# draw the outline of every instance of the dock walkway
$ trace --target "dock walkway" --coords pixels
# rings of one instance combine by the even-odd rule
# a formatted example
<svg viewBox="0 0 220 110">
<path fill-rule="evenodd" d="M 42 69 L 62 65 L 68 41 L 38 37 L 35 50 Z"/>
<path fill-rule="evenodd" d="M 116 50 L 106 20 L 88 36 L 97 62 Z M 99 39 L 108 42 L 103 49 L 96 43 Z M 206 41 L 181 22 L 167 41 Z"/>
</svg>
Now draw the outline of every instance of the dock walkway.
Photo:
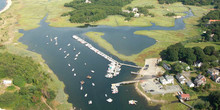
<svg viewBox="0 0 220 110">
<path fill-rule="evenodd" d="M 123 63 L 121 63 L 117 61 L 111 57 L 102 52 L 94 47 L 92 45 L 81 38 L 75 35 L 71 36 L 74 38 L 72 39 L 75 39 L 80 42 L 80 43 L 85 45 L 86 46 L 90 49 L 94 51 L 94 52 L 98 54 L 109 61 L 112 62 L 118 63 L 118 64 L 131 67 L 138 68 L 142 68 L 142 67 L 134 65 L 127 64 Z"/>
<path fill-rule="evenodd" d="M 116 83 L 111 84 L 114 85 L 119 85 L 117 86 L 124 84 L 130 84 L 140 82 L 142 80 L 133 80 L 131 81 L 124 81 Z"/>
</svg>

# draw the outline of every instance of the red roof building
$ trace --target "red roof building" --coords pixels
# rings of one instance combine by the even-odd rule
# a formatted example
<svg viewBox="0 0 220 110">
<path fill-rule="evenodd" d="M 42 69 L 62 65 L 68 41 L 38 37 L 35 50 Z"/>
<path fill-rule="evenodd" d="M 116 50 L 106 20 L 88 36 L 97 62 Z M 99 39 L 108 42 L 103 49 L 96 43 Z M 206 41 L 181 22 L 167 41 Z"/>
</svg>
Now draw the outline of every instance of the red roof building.
<svg viewBox="0 0 220 110">
<path fill-rule="evenodd" d="M 180 94 L 179 97 L 180 99 L 185 100 L 189 100 L 190 99 L 190 95 L 188 94 Z"/>
</svg>

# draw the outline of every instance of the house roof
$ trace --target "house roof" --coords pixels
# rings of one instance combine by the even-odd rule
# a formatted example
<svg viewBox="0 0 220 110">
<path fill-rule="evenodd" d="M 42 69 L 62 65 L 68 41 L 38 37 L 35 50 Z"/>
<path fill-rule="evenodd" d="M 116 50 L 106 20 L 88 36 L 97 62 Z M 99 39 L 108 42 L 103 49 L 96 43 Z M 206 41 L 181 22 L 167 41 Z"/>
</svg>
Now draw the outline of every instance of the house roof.
<svg viewBox="0 0 220 110">
<path fill-rule="evenodd" d="M 181 98 L 190 98 L 190 95 L 188 94 L 181 94 L 181 96 L 180 94 Z"/>
<path fill-rule="evenodd" d="M 165 78 L 168 80 L 172 80 L 173 78 L 173 76 L 167 75 L 165 75 Z"/>
<path fill-rule="evenodd" d="M 185 82 L 189 85 L 194 84 L 190 81 Z"/>
</svg>

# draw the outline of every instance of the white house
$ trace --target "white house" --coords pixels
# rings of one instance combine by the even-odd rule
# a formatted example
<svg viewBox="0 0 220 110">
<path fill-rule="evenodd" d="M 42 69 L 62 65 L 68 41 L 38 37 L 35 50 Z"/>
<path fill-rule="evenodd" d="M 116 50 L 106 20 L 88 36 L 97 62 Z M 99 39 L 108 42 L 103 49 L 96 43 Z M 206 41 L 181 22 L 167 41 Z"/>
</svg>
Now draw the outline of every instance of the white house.
<svg viewBox="0 0 220 110">
<path fill-rule="evenodd" d="M 170 83 L 174 84 L 174 77 L 170 75 L 165 75 L 165 77 L 169 85 Z"/>
<path fill-rule="evenodd" d="M 138 8 L 133 8 L 132 12 L 136 13 L 137 11 L 138 13 Z"/>
<path fill-rule="evenodd" d="M 199 67 L 203 66 L 202 65 L 202 62 L 197 62 L 199 61 L 195 62 L 194 66 Z"/>
<path fill-rule="evenodd" d="M 180 74 L 178 74 L 177 73 L 176 78 L 179 82 L 179 83 L 184 84 L 186 80 L 184 76 Z"/>
<path fill-rule="evenodd" d="M 87 0 L 84 2 L 87 3 L 93 3 L 91 1 Z"/>
<path fill-rule="evenodd" d="M 139 13 L 135 13 L 134 16 L 135 17 L 140 17 L 140 14 Z"/>
<path fill-rule="evenodd" d="M 174 80 L 173 76 L 167 75 L 164 76 L 166 77 L 160 76 L 162 77 L 159 77 L 160 82 L 164 85 L 168 84 L 172 84 L 170 83 L 174 84 Z"/>
<path fill-rule="evenodd" d="M 168 84 L 167 83 L 166 79 L 162 76 L 160 77 L 159 78 L 160 82 L 164 85 Z"/>
<path fill-rule="evenodd" d="M 189 88 L 190 86 L 190 88 L 195 86 L 194 83 L 193 84 L 190 80 L 186 82 L 188 86 Z"/>
<path fill-rule="evenodd" d="M 10 86 L 12 84 L 12 80 L 3 80 L 3 82 L 2 83 L 6 86 Z"/>
</svg>

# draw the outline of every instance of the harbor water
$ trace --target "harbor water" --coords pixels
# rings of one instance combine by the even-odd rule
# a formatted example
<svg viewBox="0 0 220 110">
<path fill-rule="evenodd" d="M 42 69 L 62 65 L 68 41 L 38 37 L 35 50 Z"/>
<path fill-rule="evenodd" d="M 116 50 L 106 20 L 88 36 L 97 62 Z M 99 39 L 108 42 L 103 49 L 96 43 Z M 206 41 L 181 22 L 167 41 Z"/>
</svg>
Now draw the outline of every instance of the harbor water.
<svg viewBox="0 0 220 110">
<path fill-rule="evenodd" d="M 0 0 L 0 12 L 3 8 L 4 10 L 4 8 L 7 4 L 6 0 Z"/>
<path fill-rule="evenodd" d="M 182 22 L 184 18 L 176 19 L 174 27 L 162 27 L 154 25 L 147 27 L 127 27 L 95 26 L 97 27 L 92 26 L 81 28 L 83 27 L 62 27 L 64 28 L 51 27 L 45 22 L 46 16 L 40 23 L 40 27 L 35 29 L 26 31 L 20 30 L 21 33 L 24 33 L 23 37 L 20 38 L 19 41 L 28 46 L 28 50 L 36 52 L 42 55 L 46 62 L 53 71 L 58 76 L 59 80 L 63 81 L 65 85 L 65 92 L 69 95 L 68 102 L 72 103 L 77 110 L 144 110 L 151 110 L 159 109 L 159 106 L 149 106 L 146 100 L 141 96 L 137 94 L 133 85 L 129 85 L 119 86 L 119 94 L 112 94 L 111 89 L 111 84 L 123 81 L 131 80 L 136 77 L 129 72 L 134 71 L 138 71 L 138 69 L 129 67 L 123 66 L 121 68 L 120 74 L 116 77 L 109 79 L 105 78 L 106 73 L 108 66 L 110 62 L 94 52 L 88 48 L 84 45 L 72 38 L 73 35 L 77 35 L 86 41 L 91 44 L 96 48 L 116 60 L 120 62 L 131 64 L 133 63 L 128 62 L 123 62 L 100 47 L 92 41 L 86 36 L 85 37 L 84 33 L 93 31 L 106 33 L 103 37 L 104 39 L 113 45 L 114 49 L 120 53 L 127 55 L 131 55 L 137 53 L 150 46 L 155 44 L 155 40 L 146 36 L 134 35 L 133 32 L 140 30 L 175 30 L 184 29 L 186 25 Z M 128 101 L 133 99 L 138 101 L 136 105 L 129 105 Z M 113 101 L 114 102 L 110 103 L 105 100 L 112 97 Z M 81 86 L 80 81 L 86 82 L 82 85 L 84 90 L 80 90 Z M 92 99 L 92 103 L 90 106 L 87 102 Z M 191 12 L 187 14 L 187 17 L 192 16 Z M 57 37 L 57 46 L 54 39 L 54 38 Z M 80 53 L 75 61 L 76 55 L 80 52 Z M 91 76 L 91 80 L 87 78 L 88 75 Z M 90 71 L 92 70 L 96 71 L 93 73 Z M 67 54 L 70 54 L 66 58 Z M 93 82 L 95 86 L 92 85 Z M 87 97 L 84 95 L 87 94 Z M 107 97 L 104 95 L 107 94 Z"/>
</svg>

